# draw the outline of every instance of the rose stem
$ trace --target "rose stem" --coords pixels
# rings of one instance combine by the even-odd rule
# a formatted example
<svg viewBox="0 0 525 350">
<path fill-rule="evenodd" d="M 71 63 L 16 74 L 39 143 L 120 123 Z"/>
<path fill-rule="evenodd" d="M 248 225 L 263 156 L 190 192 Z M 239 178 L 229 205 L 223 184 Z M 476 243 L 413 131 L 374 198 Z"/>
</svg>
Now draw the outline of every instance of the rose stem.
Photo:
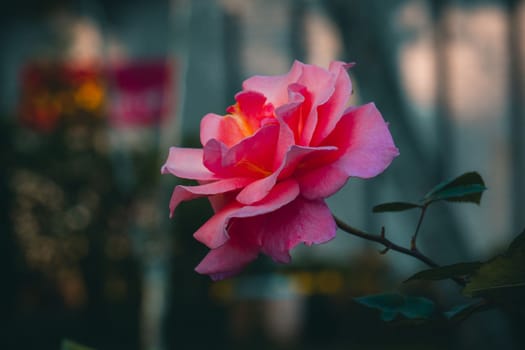
<svg viewBox="0 0 525 350">
<path fill-rule="evenodd" d="M 383 229 L 381 235 L 377 235 L 368 233 L 353 227 L 349 225 L 342 221 L 334 215 L 335 222 L 340 229 L 350 234 L 357 236 L 366 240 L 372 241 L 381 244 L 386 248 L 384 252 L 388 250 L 393 250 L 403 254 L 411 256 L 419 260 L 427 265 L 433 269 L 441 266 L 428 257 L 420 252 L 417 248 L 409 249 L 398 245 L 394 243 L 385 237 L 384 231 Z M 463 286 L 465 285 L 465 281 L 461 278 L 454 277 L 456 278 L 452 278 L 458 285 Z"/>
</svg>

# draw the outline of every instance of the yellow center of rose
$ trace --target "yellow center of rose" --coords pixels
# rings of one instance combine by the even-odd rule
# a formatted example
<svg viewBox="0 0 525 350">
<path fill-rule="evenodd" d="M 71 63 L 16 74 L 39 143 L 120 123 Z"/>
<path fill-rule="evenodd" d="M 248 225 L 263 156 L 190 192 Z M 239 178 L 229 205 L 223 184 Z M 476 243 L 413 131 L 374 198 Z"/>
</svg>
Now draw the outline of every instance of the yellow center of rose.
<svg viewBox="0 0 525 350">
<path fill-rule="evenodd" d="M 261 126 L 261 121 L 270 118 L 274 117 L 273 110 L 269 111 L 266 111 L 261 107 L 260 111 L 254 111 L 254 109 L 247 111 L 243 110 L 237 102 L 235 105 L 230 106 L 227 110 L 228 114 L 223 117 L 227 118 L 236 125 L 237 130 L 231 130 L 231 135 L 236 135 L 233 139 L 237 141 L 234 144 L 239 142 L 243 139 L 251 136 L 257 132 Z M 250 174 L 250 176 L 260 176 L 265 177 L 271 175 L 273 171 L 267 164 L 261 164 L 258 160 L 252 159 L 249 157 L 244 157 L 236 162 L 235 166 L 242 169 Z"/>
<path fill-rule="evenodd" d="M 239 112 L 235 112 L 237 113 L 227 115 L 226 117 L 233 119 L 236 123 L 245 138 L 246 137 L 253 135 L 254 131 L 253 129 L 248 122 L 246 116 Z"/>
</svg>

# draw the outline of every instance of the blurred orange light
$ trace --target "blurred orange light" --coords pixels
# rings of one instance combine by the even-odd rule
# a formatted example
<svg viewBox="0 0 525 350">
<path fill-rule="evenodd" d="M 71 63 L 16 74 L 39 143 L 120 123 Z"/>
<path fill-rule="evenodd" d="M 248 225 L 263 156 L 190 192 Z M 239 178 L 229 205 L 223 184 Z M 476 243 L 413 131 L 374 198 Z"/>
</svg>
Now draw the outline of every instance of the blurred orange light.
<svg viewBox="0 0 525 350">
<path fill-rule="evenodd" d="M 87 81 L 80 86 L 76 91 L 74 95 L 75 102 L 81 107 L 87 110 L 93 111 L 98 109 L 102 106 L 104 94 L 103 90 L 100 85 L 95 82 L 91 81 Z"/>
</svg>

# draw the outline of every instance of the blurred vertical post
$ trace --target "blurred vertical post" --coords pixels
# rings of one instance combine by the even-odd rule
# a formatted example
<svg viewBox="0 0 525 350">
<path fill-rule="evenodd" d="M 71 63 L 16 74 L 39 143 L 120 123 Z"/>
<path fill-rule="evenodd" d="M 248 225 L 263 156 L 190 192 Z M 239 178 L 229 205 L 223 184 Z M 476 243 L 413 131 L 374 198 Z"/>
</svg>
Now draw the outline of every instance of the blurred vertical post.
<svg viewBox="0 0 525 350">
<path fill-rule="evenodd" d="M 146 250 L 143 255 L 143 268 L 141 319 L 141 333 L 142 350 L 162 350 L 166 348 L 165 335 L 166 328 L 164 323 L 168 307 L 171 283 L 170 279 L 171 271 L 170 267 L 172 246 L 174 241 L 171 237 L 172 232 L 168 217 L 167 207 L 172 187 L 162 178 L 158 185 L 157 198 L 157 210 L 161 215 L 158 229 L 160 242 L 155 242 L 159 249 L 154 249 L 154 253 Z M 188 24 L 191 11 L 191 2 L 184 0 L 172 0 L 169 4 L 170 12 L 169 16 L 171 40 L 165 44 L 168 48 L 167 59 L 173 66 L 171 80 L 175 88 L 171 90 L 171 106 L 170 115 L 159 125 L 157 151 L 161 161 L 167 156 L 167 152 L 170 146 L 177 145 L 181 143 L 181 115 L 184 108 L 185 81 L 186 77 Z"/>
<path fill-rule="evenodd" d="M 187 0 L 171 0 L 170 5 L 171 12 L 170 15 L 171 28 L 170 28 L 173 40 L 170 41 L 169 54 L 176 60 L 172 80 L 174 83 L 175 89 L 172 97 L 175 101 L 175 108 L 172 109 L 171 114 L 160 133 L 160 145 L 161 157 L 170 146 L 181 143 L 182 132 L 181 128 L 183 111 L 185 107 L 185 83 L 187 75 L 188 59 L 189 22 L 191 15 L 191 1 Z"/>
<path fill-rule="evenodd" d="M 242 82 L 241 71 L 242 63 L 241 54 L 241 29 L 242 27 L 239 13 L 231 10 L 229 12 L 227 6 L 223 11 L 223 17 L 222 22 L 224 35 L 223 36 L 224 48 L 223 52 L 224 56 L 225 84 L 226 89 L 225 98 L 225 104 L 226 106 L 232 103 L 231 98 L 233 96 L 240 90 Z"/>
<path fill-rule="evenodd" d="M 522 1 L 518 0 L 507 0 L 508 26 L 508 39 L 509 61 L 508 78 L 510 91 L 509 102 L 509 129 L 511 148 L 511 202 L 512 218 L 511 229 L 515 232 L 523 229 L 525 224 L 523 217 L 522 203 L 525 196 L 525 118 L 523 100 L 525 98 L 523 88 L 523 59 L 521 55 L 523 47 L 520 20 L 523 15 L 520 10 L 520 5 L 524 6 Z"/>
<path fill-rule="evenodd" d="M 130 235 L 136 253 L 140 260 L 141 273 L 140 348 L 146 350 L 166 350 L 165 321 L 169 304 L 172 249 L 174 240 L 168 217 L 167 205 L 172 189 L 160 174 L 160 165 L 165 159 L 170 146 L 180 144 L 180 115 L 183 108 L 186 71 L 187 24 L 190 10 L 190 2 L 181 0 L 166 0 L 161 2 L 135 4 L 130 16 L 144 24 L 143 33 L 149 40 L 131 39 L 125 42 L 127 49 L 135 48 L 136 62 L 117 62 L 112 68 L 110 85 L 114 86 L 113 102 L 110 106 L 113 128 L 111 132 L 113 148 L 113 159 L 122 190 L 129 196 L 132 212 Z M 164 60 L 152 59 L 155 54 Z M 124 33 L 132 29 L 124 28 Z M 166 20 L 167 27 L 163 25 Z"/>
<path fill-rule="evenodd" d="M 449 71 L 448 59 L 445 45 L 446 41 L 446 36 L 447 24 L 444 19 L 444 12 L 449 5 L 450 1 L 446 0 L 431 0 L 432 12 L 434 23 L 434 36 L 436 80 L 436 89 L 435 120 L 439 143 L 439 147 L 436 147 L 435 159 L 433 173 L 435 177 L 433 181 L 436 183 L 450 176 L 447 172 L 451 169 L 450 165 L 454 163 L 454 147 L 452 133 L 450 100 L 448 92 L 448 77 Z"/>
<path fill-rule="evenodd" d="M 0 305 L 2 305 L 3 315 L 4 319 L 14 319 L 16 288 L 16 275 L 14 255 L 15 253 L 15 245 L 11 225 L 9 205 L 12 195 L 8 185 L 8 170 L 11 165 L 10 152 L 1 152 L 4 153 L 0 157 L 2 164 L 0 171 L 0 195 L 2 199 L 0 201 L 0 263 L 2 275 L 2 287 L 0 293 Z M 6 150 L 11 150 L 11 136 L 9 132 L 11 124 L 6 121 L 3 116 L 0 116 L 0 148 Z M 0 339 L 0 348 L 8 347 L 12 335 L 9 331 L 11 325 L 7 325 Z"/>
<path fill-rule="evenodd" d="M 293 58 L 302 61 L 306 61 L 307 57 L 305 46 L 305 38 L 304 34 L 305 30 L 305 13 L 308 5 L 311 5 L 303 0 L 292 0 L 291 6 L 290 25 L 290 41 L 291 53 Z"/>
</svg>

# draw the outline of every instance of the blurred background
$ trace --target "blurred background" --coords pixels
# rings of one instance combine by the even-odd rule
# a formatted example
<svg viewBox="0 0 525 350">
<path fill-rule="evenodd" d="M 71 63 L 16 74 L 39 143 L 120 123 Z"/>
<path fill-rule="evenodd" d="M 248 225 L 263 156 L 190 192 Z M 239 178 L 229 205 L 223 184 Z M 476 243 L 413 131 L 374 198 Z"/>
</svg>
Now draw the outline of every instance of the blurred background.
<svg viewBox="0 0 525 350">
<path fill-rule="evenodd" d="M 416 201 L 436 183 L 474 169 L 482 175 L 488 187 L 480 207 L 468 204 L 438 204 L 430 209 L 421 231 L 420 249 L 441 264 L 487 259 L 502 250 L 525 225 L 521 201 L 525 194 L 525 125 L 523 84 L 525 64 L 525 3 L 517 0 L 347 0 L 157 0 L 27 0 L 2 4 L 0 40 L 0 160 L 0 264 L 2 271 L 0 294 L 3 322 L 0 349 L 59 349 L 64 338 L 98 349 L 464 349 L 524 349 L 523 316 L 491 311 L 479 314 L 458 325 L 389 325 L 380 320 L 377 314 L 354 303 L 352 297 L 388 291 L 429 296 L 445 309 L 462 302 L 459 289 L 448 282 L 402 284 L 404 279 L 424 267 L 413 259 L 393 252 L 378 254 L 379 247 L 339 231 L 337 239 L 322 246 L 295 249 L 291 266 L 276 265 L 264 256 L 237 277 L 216 284 L 192 271 L 207 251 L 191 235 L 212 213 L 206 199 L 184 203 L 171 221 L 167 216 L 170 193 L 179 180 L 158 173 L 171 145 L 198 146 L 199 121 L 207 112 L 223 113 L 245 78 L 254 74 L 283 74 L 295 59 L 328 67 L 332 59 L 357 62 L 350 72 L 354 86 L 353 104 L 375 101 L 388 123 L 401 154 L 384 174 L 372 180 L 351 179 L 342 191 L 328 200 L 333 212 L 354 226 L 376 232 L 384 225 L 390 239 L 407 246 L 417 221 L 417 213 L 371 214 L 372 205 L 395 200 Z"/>
</svg>

